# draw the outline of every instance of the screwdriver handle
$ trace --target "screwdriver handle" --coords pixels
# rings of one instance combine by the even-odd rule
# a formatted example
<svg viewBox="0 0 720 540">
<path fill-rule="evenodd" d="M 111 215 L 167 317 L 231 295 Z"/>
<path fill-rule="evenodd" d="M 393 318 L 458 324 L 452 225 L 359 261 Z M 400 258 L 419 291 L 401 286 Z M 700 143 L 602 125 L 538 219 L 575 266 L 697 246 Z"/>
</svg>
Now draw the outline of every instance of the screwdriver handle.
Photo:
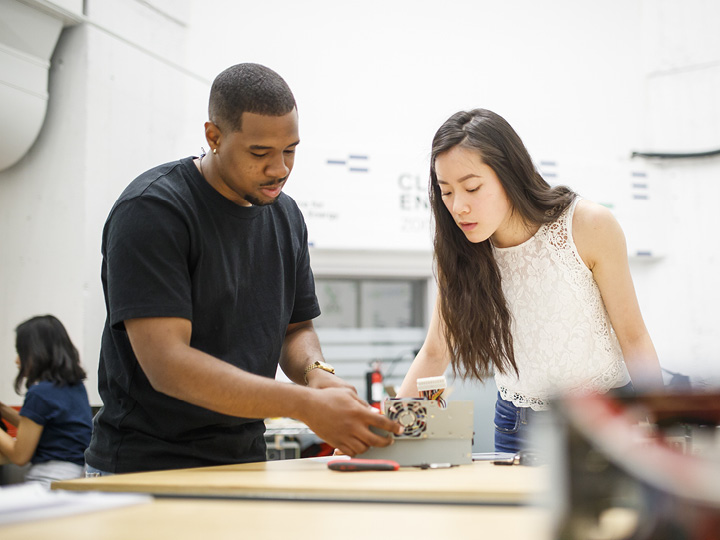
<svg viewBox="0 0 720 540">
<path fill-rule="evenodd" d="M 399 470 L 399 463 L 390 460 L 374 459 L 357 459 L 346 459 L 329 461 L 327 465 L 330 470 L 349 472 L 352 471 L 376 471 Z"/>
</svg>

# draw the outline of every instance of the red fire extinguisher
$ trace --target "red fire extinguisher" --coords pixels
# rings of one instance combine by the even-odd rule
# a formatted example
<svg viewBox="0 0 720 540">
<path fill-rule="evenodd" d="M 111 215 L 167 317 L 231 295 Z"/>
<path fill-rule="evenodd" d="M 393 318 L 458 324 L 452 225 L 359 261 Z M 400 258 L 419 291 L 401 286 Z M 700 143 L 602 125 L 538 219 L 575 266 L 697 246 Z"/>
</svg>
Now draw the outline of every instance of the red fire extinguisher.
<svg viewBox="0 0 720 540">
<path fill-rule="evenodd" d="M 382 405 L 384 394 L 383 376 L 378 362 L 373 365 L 373 371 L 367 373 L 368 393 L 368 400 L 369 404 L 382 411 Z"/>
</svg>

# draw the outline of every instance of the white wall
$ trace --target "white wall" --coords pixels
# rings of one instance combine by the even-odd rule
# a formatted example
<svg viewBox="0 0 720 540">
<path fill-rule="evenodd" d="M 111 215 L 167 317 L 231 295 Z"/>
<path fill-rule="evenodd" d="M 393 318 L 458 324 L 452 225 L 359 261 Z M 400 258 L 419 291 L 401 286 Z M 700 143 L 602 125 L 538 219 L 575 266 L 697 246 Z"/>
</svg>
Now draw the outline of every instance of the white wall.
<svg viewBox="0 0 720 540">
<path fill-rule="evenodd" d="M 199 151 L 205 114 L 208 82 L 186 68 L 185 58 L 187 2 L 138 2 L 130 0 L 100 0 L 86 2 L 87 23 L 64 30 L 52 59 L 49 108 L 43 129 L 31 151 L 15 166 L 0 173 L 0 254 L 0 356 L 7 360 L 0 364 L 0 401 L 19 405 L 23 399 L 12 392 L 11 383 L 15 376 L 14 326 L 35 314 L 53 313 L 65 323 L 89 373 L 88 389 L 92 403 L 99 404 L 96 373 L 100 339 L 105 315 L 100 280 L 100 243 L 103 221 L 116 198 L 129 181 L 150 166 Z"/>
<path fill-rule="evenodd" d="M 392 249 L 389 239 L 400 239 L 387 198 L 398 198 L 398 174 L 426 175 L 430 139 L 442 120 L 457 110 L 481 106 L 498 111 L 515 126 L 537 161 L 555 161 L 559 179 L 617 204 L 629 236 L 644 229 L 628 218 L 627 171 L 638 167 L 648 171 L 657 194 L 653 217 L 666 233 L 650 241 L 665 254 L 656 260 L 633 260 L 632 269 L 644 314 L 664 366 L 708 381 L 719 376 L 720 345 L 713 339 L 720 288 L 712 268 L 719 254 L 712 221 L 719 188 L 717 159 L 670 164 L 628 160 L 631 150 L 694 150 L 720 147 L 718 103 L 720 54 L 716 29 L 720 8 L 711 0 L 616 0 L 600 3 L 570 0 L 495 2 L 474 0 L 333 2 L 329 0 L 244 2 L 224 0 L 143 1 L 135 0 L 87 0 L 87 23 L 64 32 L 53 59 L 48 117 L 37 143 L 20 163 L 0 175 L 0 359 L 0 400 L 20 405 L 12 390 L 15 325 L 31 315 L 52 312 L 65 322 L 92 376 L 87 386 L 96 402 L 95 373 L 104 312 L 99 278 L 101 229 L 105 216 L 124 185 L 149 166 L 199 152 L 210 80 L 225 67 L 244 60 L 264 63 L 282 73 L 294 90 L 299 104 L 302 142 L 288 192 L 314 198 L 342 213 L 347 204 L 331 190 L 315 194 L 313 160 L 339 152 L 365 152 L 382 164 L 382 174 L 371 174 L 351 204 L 364 210 L 367 222 L 342 237 L 325 235 L 330 246 L 320 254 L 327 268 L 343 264 L 332 261 L 336 248 L 378 247 Z M 408 257 L 430 260 L 417 231 Z M 321 239 L 328 224 L 314 217 L 309 223 Z"/>
<path fill-rule="evenodd" d="M 657 264 L 633 266 L 633 271 L 645 316 L 664 367 L 691 375 L 696 385 L 720 384 L 720 343 L 717 338 L 720 321 L 717 308 L 720 303 L 720 283 L 715 276 L 720 252 L 720 243 L 716 231 L 717 201 L 720 197 L 720 157 L 692 160 L 646 160 L 647 168 L 667 193 L 667 205 L 661 218 L 666 236 L 667 256 Z M 661 152 L 699 152 L 720 148 L 720 34 L 715 29 L 720 21 L 720 4 L 711 0 L 644 0 L 642 21 L 644 94 L 638 117 L 641 125 L 637 149 Z"/>
<path fill-rule="evenodd" d="M 402 235 L 391 229 L 384 198 L 397 198 L 397 175 L 402 169 L 426 177 L 430 138 L 441 122 L 456 110 L 481 106 L 502 113 L 520 133 L 537 162 L 554 163 L 540 168 L 557 175 L 552 180 L 573 186 L 586 196 L 611 205 L 626 230 L 630 253 L 651 251 L 653 257 L 632 257 L 631 264 L 640 303 L 664 367 L 692 375 L 698 384 L 720 379 L 720 346 L 713 338 L 720 284 L 710 277 L 720 244 L 706 234 L 693 234 L 695 220 L 709 232 L 718 190 L 719 159 L 667 163 L 630 158 L 632 150 L 684 151 L 720 148 L 718 103 L 720 47 L 716 24 L 720 19 L 720 5 L 708 0 L 617 0 L 600 3 L 555 0 L 541 3 L 528 0 L 502 3 L 455 0 L 443 3 L 404 0 L 338 4 L 329 0 L 314 0 L 300 3 L 277 1 L 237 6 L 231 1 L 208 2 L 194 13 L 189 52 L 208 78 L 228 65 L 245 60 L 266 63 L 280 72 L 292 85 L 300 105 L 302 142 L 296 168 L 286 190 L 301 197 L 309 192 L 326 207 L 352 215 L 356 228 L 337 227 L 347 238 L 330 238 L 334 248 L 352 246 L 363 249 L 368 241 L 383 249 L 394 242 L 393 258 L 403 249 Z M 367 182 L 366 222 L 356 219 L 358 196 L 341 199 L 340 190 L 326 190 L 324 172 L 315 165 L 302 167 L 323 149 L 362 151 L 397 163 L 393 174 L 377 174 Z M 633 188 L 633 173 L 645 174 L 646 191 Z M 310 230 L 329 228 L 330 224 L 309 217 Z M 330 257 L 323 249 L 320 272 Z M 213 28 L 211 42 L 200 28 Z M 632 198 L 649 193 L 649 200 Z M 234 11 L 237 16 L 217 17 Z"/>
</svg>

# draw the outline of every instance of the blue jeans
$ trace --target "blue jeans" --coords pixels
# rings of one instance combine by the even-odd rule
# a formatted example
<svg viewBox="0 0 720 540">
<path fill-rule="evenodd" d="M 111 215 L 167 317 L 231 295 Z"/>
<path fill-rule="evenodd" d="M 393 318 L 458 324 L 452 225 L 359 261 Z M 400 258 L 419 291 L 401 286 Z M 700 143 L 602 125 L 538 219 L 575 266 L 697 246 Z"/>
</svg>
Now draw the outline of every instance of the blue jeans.
<svg viewBox="0 0 720 540">
<path fill-rule="evenodd" d="M 104 476 L 110 476 L 115 473 L 112 473 L 100 470 L 87 464 L 85 466 L 85 478 Z"/>
<path fill-rule="evenodd" d="M 537 420 L 539 416 L 548 414 L 547 411 L 535 411 L 528 407 L 517 407 L 512 402 L 503 400 L 498 392 L 495 410 L 495 451 L 516 453 L 522 450 L 533 450 L 528 448 L 529 434 L 531 427 Z M 611 391 L 620 394 L 632 394 L 634 390 L 631 382 L 622 387 L 616 388 Z"/>
<path fill-rule="evenodd" d="M 524 449 L 527 449 L 530 426 L 533 418 L 540 414 L 547 414 L 543 411 L 535 411 L 527 407 L 517 407 L 512 402 L 502 399 L 499 392 L 498 393 L 495 409 L 495 435 L 494 439 L 496 452 L 502 452 L 517 453 Z"/>
</svg>

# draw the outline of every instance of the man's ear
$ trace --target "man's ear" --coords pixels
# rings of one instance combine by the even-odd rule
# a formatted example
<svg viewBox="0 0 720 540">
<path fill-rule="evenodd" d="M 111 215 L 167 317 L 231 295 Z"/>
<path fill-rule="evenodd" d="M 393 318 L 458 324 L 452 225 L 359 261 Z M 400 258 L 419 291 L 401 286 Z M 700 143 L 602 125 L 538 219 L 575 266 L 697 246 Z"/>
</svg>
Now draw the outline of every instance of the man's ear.
<svg viewBox="0 0 720 540">
<path fill-rule="evenodd" d="M 210 147 L 209 151 L 212 153 L 219 145 L 222 134 L 218 126 L 214 122 L 208 121 L 204 123 L 206 139 Z"/>
</svg>

